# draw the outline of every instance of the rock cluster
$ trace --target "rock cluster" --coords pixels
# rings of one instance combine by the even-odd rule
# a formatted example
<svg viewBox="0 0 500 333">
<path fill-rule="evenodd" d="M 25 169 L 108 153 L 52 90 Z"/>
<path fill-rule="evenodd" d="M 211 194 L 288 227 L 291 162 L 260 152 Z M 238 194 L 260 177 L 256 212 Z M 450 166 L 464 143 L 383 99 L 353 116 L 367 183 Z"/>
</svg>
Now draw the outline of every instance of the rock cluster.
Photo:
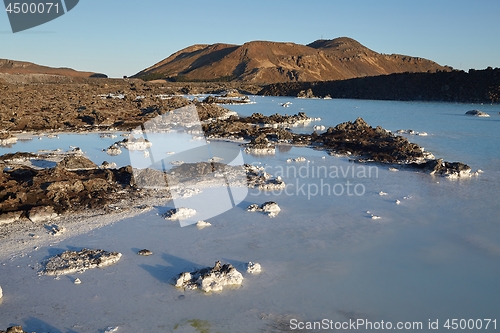
<svg viewBox="0 0 500 333">
<path fill-rule="evenodd" d="M 295 115 L 283 115 L 277 114 L 269 116 L 265 116 L 259 113 L 255 113 L 248 117 L 232 116 L 225 120 L 221 119 L 220 120 L 204 124 L 202 128 L 207 137 L 237 139 L 254 140 L 256 145 L 266 144 L 264 138 L 274 143 L 290 143 L 295 137 L 287 128 L 310 122 L 317 119 L 308 117 L 305 113 L 300 112 Z"/>
<path fill-rule="evenodd" d="M 121 258 L 122 254 L 117 252 L 109 252 L 98 249 L 87 249 L 85 248 L 79 251 L 66 251 L 58 255 L 52 257 L 45 263 L 45 267 L 41 273 L 47 275 L 60 275 L 69 274 L 77 272 L 82 272 L 88 269 L 105 267 L 115 263 Z"/>
<path fill-rule="evenodd" d="M 65 157 L 64 156 L 63 160 L 58 163 L 58 167 L 69 171 L 84 170 L 90 170 L 98 168 L 96 164 L 91 161 L 87 158 L 83 156 L 79 155 L 69 155 Z"/>
<path fill-rule="evenodd" d="M 117 142 L 109 148 L 116 146 L 120 146 L 125 148 L 129 150 L 138 150 L 140 151 L 145 150 L 151 147 L 152 143 L 146 139 L 142 138 L 143 137 L 138 138 L 130 137 L 131 138 L 126 138 L 121 141 Z"/>
<path fill-rule="evenodd" d="M 478 174 L 471 172 L 471 168 L 467 165 L 463 163 L 459 162 L 447 162 L 442 159 L 433 159 L 420 164 L 412 163 L 411 166 L 417 169 L 423 170 L 423 171 L 432 175 L 437 175 L 444 176 L 450 178 L 470 177 Z"/>
<path fill-rule="evenodd" d="M 357 118 L 354 122 L 347 122 L 339 124 L 337 126 L 328 128 L 326 132 L 320 135 L 311 135 L 311 143 L 321 146 L 332 152 L 340 154 L 347 154 L 361 157 L 366 160 L 371 160 L 376 162 L 391 163 L 407 163 L 417 161 L 422 161 L 425 157 L 422 148 L 415 144 L 411 143 L 405 138 L 401 136 L 396 136 L 388 132 L 379 126 L 374 128 L 369 125 L 361 118 Z"/>
<path fill-rule="evenodd" d="M 253 274 L 257 274 L 261 273 L 262 269 L 260 264 L 259 263 L 249 262 L 247 265 L 247 273 Z"/>
<path fill-rule="evenodd" d="M 206 292 L 223 290 L 224 286 L 229 285 L 241 285 L 243 278 L 242 274 L 238 271 L 230 264 L 223 264 L 219 261 L 217 261 L 214 266 L 205 268 L 191 272 L 182 272 L 177 278 L 174 285 L 179 288 L 194 290 L 195 289 L 200 289 Z"/>
<path fill-rule="evenodd" d="M 116 142 L 106 149 L 106 153 L 111 156 L 116 156 L 121 154 L 122 152 L 122 151 Z"/>
<path fill-rule="evenodd" d="M 138 251 L 138 255 L 144 256 L 148 256 L 153 255 L 153 252 L 151 250 L 145 249 L 140 250 Z"/>
<path fill-rule="evenodd" d="M 490 117 L 490 115 L 489 114 L 479 110 L 471 110 L 469 111 L 468 111 L 464 114 L 468 115 L 480 117 Z"/>
<path fill-rule="evenodd" d="M 370 126 L 361 118 L 357 118 L 354 122 L 348 121 L 329 128 L 321 134 L 314 132 L 310 134 L 297 134 L 290 131 L 288 127 L 295 123 L 310 120 L 304 112 L 294 116 L 283 116 L 279 115 L 267 116 L 257 114 L 244 118 L 233 116 L 226 120 L 221 120 L 204 125 L 203 128 L 207 136 L 214 137 L 249 140 L 251 142 L 245 145 L 245 150 L 250 153 L 274 153 L 277 144 L 288 144 L 301 146 L 306 145 L 319 149 L 323 149 L 334 155 L 345 155 L 354 157 L 361 162 L 374 162 L 415 166 L 417 170 L 427 170 L 419 164 L 435 160 L 434 156 L 418 145 L 410 142 L 404 137 L 395 135 L 379 126 L 375 127 Z M 453 170 L 449 169 L 446 173 L 465 174 L 458 169 Z M 448 163 L 449 168 L 461 168 L 458 164 Z"/>
<path fill-rule="evenodd" d="M 203 229 L 212 225 L 211 223 L 204 221 L 201 220 L 196 223 L 196 227 L 201 230 L 202 229 Z"/>
<path fill-rule="evenodd" d="M 255 165 L 246 164 L 244 165 L 247 177 L 248 187 L 252 188 L 256 188 L 262 191 L 271 191 L 284 189 L 286 185 L 280 176 L 274 177 L 270 174 L 266 172 L 264 167 L 255 166 Z"/>
<path fill-rule="evenodd" d="M 44 158 L 42 155 L 17 153 L 0 156 L 0 160 L 4 161 L 9 168 L 0 168 L 0 223 L 12 223 L 25 216 L 34 222 L 40 222 L 52 219 L 62 213 L 78 211 L 90 208 L 102 208 L 104 205 L 119 201 L 130 194 L 123 193 L 123 189 L 132 185 L 132 168 L 128 167 L 117 169 L 100 169 L 93 162 L 82 156 L 67 156 L 59 163 L 55 167 L 43 169 L 37 169 L 16 163 L 17 159 L 22 161 L 34 158 Z"/>
<path fill-rule="evenodd" d="M 267 138 L 263 136 L 258 136 L 260 137 L 255 138 L 250 141 L 250 143 L 244 145 L 245 147 L 244 151 L 248 154 L 257 155 L 274 155 L 276 152 L 276 148 L 274 144 L 270 143 L 268 139 Z"/>
<path fill-rule="evenodd" d="M 181 208 L 177 208 L 171 209 L 164 214 L 163 217 L 167 220 L 180 220 L 189 218 L 195 215 L 196 215 L 196 210 L 189 208 L 183 207 L 179 207 Z"/>
<path fill-rule="evenodd" d="M 267 214 L 270 218 L 272 218 L 278 215 L 281 210 L 281 209 L 277 203 L 272 201 L 268 201 L 259 206 L 258 204 L 251 204 L 251 205 L 247 207 L 247 211 L 254 212 L 263 212 Z"/>
</svg>

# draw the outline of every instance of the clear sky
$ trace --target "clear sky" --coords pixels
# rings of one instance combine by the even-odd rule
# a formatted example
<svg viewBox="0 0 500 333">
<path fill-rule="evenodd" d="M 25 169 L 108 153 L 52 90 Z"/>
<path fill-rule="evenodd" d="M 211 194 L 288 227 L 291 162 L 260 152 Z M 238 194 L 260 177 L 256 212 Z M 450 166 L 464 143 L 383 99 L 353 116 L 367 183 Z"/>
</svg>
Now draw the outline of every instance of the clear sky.
<svg viewBox="0 0 500 333">
<path fill-rule="evenodd" d="M 375 51 L 383 53 L 396 53 L 422 57 L 459 69 L 500 67 L 500 0 L 311 0 L 307 1 L 239 0 L 224 1 L 194 0 L 175 1 L 167 0 L 81 0 L 74 9 L 58 19 L 26 31 L 12 34 L 6 12 L 0 13 L 0 58 L 28 61 L 43 65 L 104 73 L 112 77 L 130 76 L 183 48 L 195 44 L 229 43 L 238 44 L 254 40 L 284 41 L 306 44 L 320 38 L 331 39 L 342 36 L 351 37 Z"/>
</svg>

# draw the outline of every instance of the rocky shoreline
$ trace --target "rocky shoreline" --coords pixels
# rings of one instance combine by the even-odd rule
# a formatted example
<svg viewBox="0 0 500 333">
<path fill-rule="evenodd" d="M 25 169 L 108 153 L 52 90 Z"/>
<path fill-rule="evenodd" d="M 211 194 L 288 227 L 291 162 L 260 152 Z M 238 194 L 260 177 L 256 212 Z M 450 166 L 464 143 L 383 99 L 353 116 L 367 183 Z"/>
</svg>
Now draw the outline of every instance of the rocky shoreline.
<svg viewBox="0 0 500 333">
<path fill-rule="evenodd" d="M 273 154 L 277 145 L 283 144 L 299 146 L 309 146 L 315 149 L 325 150 L 332 155 L 348 156 L 359 162 L 365 163 L 370 162 L 402 165 L 410 169 L 452 177 L 465 177 L 473 175 L 469 166 L 460 162 L 448 162 L 438 159 L 418 145 L 410 142 L 405 137 L 396 135 L 378 126 L 374 128 L 365 122 L 362 118 L 358 118 L 353 122 L 349 121 L 327 129 L 323 133 L 299 134 L 294 133 L 289 129 L 298 124 L 315 120 L 301 112 L 297 115 L 287 116 L 278 115 L 266 116 L 257 113 L 247 117 L 232 116 L 228 119 L 216 121 L 202 125 L 204 131 L 208 138 L 221 138 L 235 140 L 246 140 L 250 143 L 244 144 L 246 153 L 261 154 Z"/>
<path fill-rule="evenodd" d="M 166 172 L 150 169 L 134 169 L 129 166 L 118 168 L 105 164 L 98 166 L 86 158 L 78 148 L 68 152 L 17 153 L 0 156 L 0 225 L 10 224 L 25 218 L 35 223 L 53 219 L 62 214 L 78 212 L 88 209 L 103 209 L 109 211 L 113 204 L 139 196 L 149 196 L 148 192 L 162 190 L 164 199 L 168 200 L 175 196 L 195 195 L 202 180 L 207 185 L 214 182 L 213 174 L 224 173 L 229 182 L 236 182 L 238 186 L 254 187 L 263 190 L 271 190 L 283 188 L 285 184 L 281 179 L 276 179 L 254 166 L 231 166 L 216 162 L 183 163 Z M 266 116 L 256 113 L 248 117 L 230 116 L 224 117 L 226 109 L 209 107 L 204 102 L 197 107 L 200 117 L 219 116 L 203 123 L 202 128 L 207 138 L 244 140 L 245 152 L 252 154 L 272 154 L 278 145 L 305 146 L 326 151 L 332 155 L 348 156 L 356 162 L 365 163 L 381 163 L 389 165 L 399 165 L 407 169 L 455 178 L 472 176 L 471 168 L 465 163 L 444 161 L 436 158 L 421 147 L 380 127 L 372 127 L 360 118 L 331 127 L 321 133 L 297 134 L 291 131 L 292 127 L 316 120 L 301 112 L 296 115 L 276 115 Z M 183 189 L 169 188 L 165 183 L 166 177 L 177 184 L 183 183 Z M 132 143 L 133 139 L 126 139 L 118 144 L 125 145 Z M 246 174 L 246 183 L 242 185 L 240 174 Z M 187 192 L 190 183 L 193 188 L 191 192 Z M 141 146 L 148 143 L 140 141 Z M 157 184 L 164 184 L 158 189 Z"/>
</svg>

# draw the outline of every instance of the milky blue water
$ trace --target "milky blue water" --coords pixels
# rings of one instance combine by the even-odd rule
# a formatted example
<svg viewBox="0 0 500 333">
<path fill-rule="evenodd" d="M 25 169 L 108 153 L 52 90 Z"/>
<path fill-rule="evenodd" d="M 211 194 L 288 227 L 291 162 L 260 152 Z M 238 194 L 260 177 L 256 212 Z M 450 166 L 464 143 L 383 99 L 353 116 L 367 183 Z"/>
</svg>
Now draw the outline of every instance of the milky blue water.
<svg viewBox="0 0 500 333">
<path fill-rule="evenodd" d="M 280 174 L 288 185 L 287 192 L 263 193 L 252 189 L 244 202 L 235 208 L 209 220 L 214 225 L 201 231 L 191 226 L 181 228 L 177 223 L 167 222 L 155 215 L 162 208 L 62 242 L 56 247 L 98 247 L 122 252 L 125 256 L 117 265 L 77 275 L 84 283 L 75 288 L 71 278 L 57 280 L 41 276 L 29 287 L 23 274 L 17 272 L 27 264 L 19 260 L 7 263 L 0 278 L 6 296 L 0 306 L 0 323 L 24 323 L 27 330 L 53 329 L 57 332 L 96 332 L 108 326 L 120 326 L 123 331 L 140 331 L 145 326 L 157 331 L 190 332 L 194 330 L 187 321 L 193 319 L 206 320 L 213 332 L 238 332 L 281 331 L 276 327 L 294 317 L 306 321 L 364 319 L 374 322 L 400 321 L 423 322 L 423 332 L 430 332 L 427 321 L 439 319 L 441 332 L 446 319 L 497 319 L 500 326 L 500 264 L 500 153 L 497 147 L 500 140 L 500 106 L 444 103 L 344 100 L 310 100 L 281 97 L 252 97 L 256 104 L 228 106 L 242 115 L 305 112 L 309 116 L 323 118 L 295 131 L 311 132 L 314 125 L 332 126 L 361 116 L 371 125 L 393 130 L 412 129 L 430 135 L 406 137 L 448 161 L 461 161 L 484 171 L 478 178 L 451 180 L 410 171 L 393 172 L 385 165 L 363 166 L 307 148 L 280 149 L 275 156 L 244 156 L 247 163 L 259 163 L 271 173 Z M 243 271 L 245 262 L 256 261 L 262 263 L 263 273 L 257 276 L 246 275 L 242 288 L 213 295 L 175 290 L 168 281 L 181 271 L 213 264 L 218 258 L 232 263 Z M 102 139 L 94 134 L 80 136 L 72 134 L 55 138 L 15 144 L 10 150 L 53 149 L 77 144 L 97 163 L 113 159 L 100 151 L 118 139 Z M 273 220 L 263 214 L 245 212 L 247 204 L 276 200 L 283 210 Z M 52 253 L 54 249 L 39 249 L 27 262 L 32 264 Z M 463 115 L 470 109 L 479 109 L 490 114 L 490 118 L 477 118 Z M 136 256 L 134 250 L 148 247 L 156 254 L 147 258 Z M 287 159 L 304 155 L 309 162 L 286 163 Z M 126 163 L 126 149 L 116 162 Z M 280 103 L 293 102 L 289 108 L 282 108 Z"/>
</svg>

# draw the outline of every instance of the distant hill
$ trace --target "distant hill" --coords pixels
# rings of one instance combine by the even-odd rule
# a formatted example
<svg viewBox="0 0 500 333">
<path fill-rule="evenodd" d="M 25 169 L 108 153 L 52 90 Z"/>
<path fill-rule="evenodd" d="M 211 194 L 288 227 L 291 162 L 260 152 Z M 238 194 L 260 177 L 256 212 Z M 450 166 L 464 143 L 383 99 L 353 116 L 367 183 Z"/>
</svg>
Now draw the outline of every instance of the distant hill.
<svg viewBox="0 0 500 333">
<path fill-rule="evenodd" d="M 489 68 L 482 70 L 469 70 L 469 72 L 455 70 L 448 72 L 426 73 L 400 73 L 370 77 L 357 78 L 339 81 L 303 82 L 293 82 L 269 84 L 258 93 L 262 95 L 284 96 L 324 97 L 358 99 L 432 101 L 491 103 L 500 103 L 500 68 Z"/>
<path fill-rule="evenodd" d="M 98 73 L 77 71 L 73 69 L 69 68 L 55 68 L 43 66 L 28 62 L 5 59 L 0 59 L 0 73 L 7 74 L 18 74 L 25 75 L 34 74 L 57 75 L 76 78 L 77 77 L 85 78 L 92 77 L 107 77 L 106 75 Z"/>
<path fill-rule="evenodd" d="M 295 82 L 338 80 L 395 73 L 411 72 L 446 71 L 451 69 L 426 59 L 396 54 L 381 54 L 371 50 L 351 38 L 343 37 L 330 40 L 318 40 L 307 45 L 291 43 L 263 41 L 254 41 L 239 45 L 224 44 L 202 45 L 194 45 L 181 50 L 152 66 L 138 73 L 134 77 L 149 79 L 167 78 L 173 81 L 234 81 L 258 83 Z"/>
</svg>

